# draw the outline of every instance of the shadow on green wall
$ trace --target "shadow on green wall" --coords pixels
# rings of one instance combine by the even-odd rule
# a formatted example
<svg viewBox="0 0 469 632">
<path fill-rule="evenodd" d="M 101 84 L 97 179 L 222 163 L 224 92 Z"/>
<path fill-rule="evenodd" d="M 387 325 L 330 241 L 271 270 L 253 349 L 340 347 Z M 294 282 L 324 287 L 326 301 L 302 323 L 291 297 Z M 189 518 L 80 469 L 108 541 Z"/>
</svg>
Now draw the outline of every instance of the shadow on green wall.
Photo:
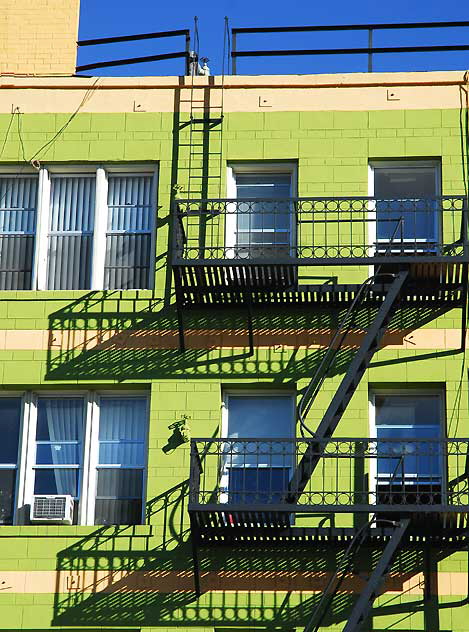
<svg viewBox="0 0 469 632">
<path fill-rule="evenodd" d="M 50 315 L 46 380 L 109 379 L 120 381 L 136 379 L 158 379 L 184 377 L 193 379 L 220 378 L 268 378 L 274 383 L 285 383 L 311 377 L 322 358 L 327 345 L 344 313 L 343 309 L 307 308 L 295 309 L 286 314 L 284 310 L 254 309 L 254 339 L 262 345 L 251 355 L 248 348 L 245 310 L 196 310 L 185 317 L 188 334 L 186 352 L 181 353 L 178 348 L 176 312 L 172 306 L 166 307 L 163 301 L 138 292 L 107 291 L 91 293 Z M 396 313 L 388 328 L 388 336 L 393 344 L 401 344 L 408 333 L 444 314 L 449 308 L 407 307 Z M 345 371 L 355 351 L 354 342 L 345 346 L 338 354 L 330 375 L 340 375 Z M 357 316 L 355 326 L 357 332 L 367 331 L 377 308 L 366 307 Z M 440 351 L 430 357 L 439 357 Z M 305 343 L 313 346 L 305 349 Z"/>
<path fill-rule="evenodd" d="M 213 544 L 203 549 L 200 565 L 203 594 L 198 598 L 193 589 L 191 542 L 186 511 L 190 481 L 185 480 L 148 501 L 146 509 L 146 526 L 103 526 L 58 553 L 56 590 L 52 626 L 158 626 L 171 627 L 212 626 L 287 631 L 293 627 L 305 626 L 317 607 L 328 578 L 340 564 L 345 552 L 343 544 L 336 540 L 295 543 L 225 546 Z M 373 611 L 374 616 L 389 616 L 400 622 L 418 612 L 423 612 L 426 632 L 440 631 L 439 616 L 441 609 L 469 604 L 468 598 L 438 604 L 438 587 L 434 580 L 439 562 L 458 548 L 432 546 L 414 541 L 403 547 L 395 561 L 387 579 L 386 589 L 394 592 L 384 595 Z M 323 626 L 340 625 L 347 619 L 360 589 L 360 584 L 377 564 L 384 545 L 375 540 L 362 548 L 354 561 L 351 575 L 347 577 L 328 610 Z M 422 573 L 424 578 L 423 596 L 413 594 L 422 587 Z"/>
</svg>

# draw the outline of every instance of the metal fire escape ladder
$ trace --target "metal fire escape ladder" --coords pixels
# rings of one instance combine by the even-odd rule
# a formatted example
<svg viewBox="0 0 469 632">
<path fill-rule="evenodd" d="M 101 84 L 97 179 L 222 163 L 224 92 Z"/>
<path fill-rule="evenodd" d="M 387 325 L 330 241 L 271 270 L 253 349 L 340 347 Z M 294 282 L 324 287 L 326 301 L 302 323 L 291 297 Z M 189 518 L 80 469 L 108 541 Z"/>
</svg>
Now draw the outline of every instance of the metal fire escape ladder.
<svg viewBox="0 0 469 632">
<path fill-rule="evenodd" d="M 356 390 L 374 354 L 378 350 L 393 312 L 399 301 L 401 291 L 409 274 L 408 269 L 397 273 L 389 286 L 385 297 L 378 311 L 359 348 L 351 362 L 343 379 L 314 435 L 314 440 L 309 442 L 304 454 L 300 460 L 290 481 L 285 501 L 294 504 L 303 492 L 315 469 L 321 457 L 321 449 L 322 441 L 332 436 L 352 396 Z"/>
<path fill-rule="evenodd" d="M 186 165 L 181 168 L 187 171 L 186 190 L 186 197 L 195 201 L 209 198 L 216 191 L 217 196 L 221 198 L 222 174 L 222 155 L 224 81 L 224 66 L 219 89 L 215 83 L 215 77 L 209 75 L 207 63 L 208 58 L 199 58 L 199 43 L 197 18 L 195 18 L 195 49 L 191 56 L 191 80 L 189 85 L 185 85 L 182 89 L 187 95 L 179 101 L 189 105 L 188 119 L 182 123 L 182 127 L 187 127 L 189 131 L 188 143 L 181 143 L 180 147 L 186 147 Z M 198 83 L 195 78 L 199 75 L 205 77 L 208 82 Z M 199 64 L 199 60 L 205 64 L 202 68 Z"/>
<path fill-rule="evenodd" d="M 395 523 L 394 529 L 392 534 L 384 549 L 383 553 L 354 606 L 351 614 L 342 632 L 359 632 L 365 619 L 371 610 L 374 601 L 382 585 L 384 578 L 389 571 L 401 541 L 410 523 L 410 519 L 407 518 Z"/>
<path fill-rule="evenodd" d="M 182 179 L 179 189 L 185 189 L 185 196 L 196 204 L 213 196 L 222 198 L 223 170 L 223 131 L 224 109 L 225 56 L 224 51 L 221 84 L 215 83 L 215 77 L 208 75 L 207 58 L 199 58 L 199 42 L 197 22 L 195 17 L 195 50 L 191 54 L 190 72 L 192 81 L 182 87 L 180 101 L 188 111 L 186 120 L 182 120 L 179 128 L 188 130 L 187 142 L 178 143 L 185 161 L 178 165 L 178 171 Z M 206 222 L 211 221 L 211 215 L 203 213 L 200 205 L 199 220 L 201 224 L 199 228 L 199 256 L 203 259 L 206 243 Z M 185 351 L 184 322 L 181 301 L 177 299 L 177 313 L 180 351 Z M 182 244 L 185 238 L 183 225 L 179 225 L 174 228 L 180 233 Z M 196 78 L 199 74 L 208 78 L 202 83 L 197 82 Z M 226 21 L 225 26 L 225 49 L 229 33 Z M 205 64 L 201 69 L 199 59 Z"/>
<path fill-rule="evenodd" d="M 334 598 L 348 574 L 361 547 L 367 537 L 370 526 L 375 521 L 374 517 L 365 524 L 356 532 L 342 556 L 335 571 L 329 580 L 324 590 L 320 600 L 309 622 L 304 629 L 304 632 L 318 632 L 325 617 L 329 611 Z"/>
<path fill-rule="evenodd" d="M 302 436 L 308 435 L 315 436 L 315 433 L 307 426 L 306 419 L 311 408 L 333 364 L 335 359 L 348 335 L 354 326 L 356 317 L 360 309 L 364 304 L 370 293 L 380 277 L 391 279 L 392 275 L 382 275 L 377 273 L 364 281 L 359 287 L 353 300 L 339 324 L 334 335 L 329 344 L 328 348 L 307 387 L 304 392 L 298 405 L 297 416 Z"/>
</svg>

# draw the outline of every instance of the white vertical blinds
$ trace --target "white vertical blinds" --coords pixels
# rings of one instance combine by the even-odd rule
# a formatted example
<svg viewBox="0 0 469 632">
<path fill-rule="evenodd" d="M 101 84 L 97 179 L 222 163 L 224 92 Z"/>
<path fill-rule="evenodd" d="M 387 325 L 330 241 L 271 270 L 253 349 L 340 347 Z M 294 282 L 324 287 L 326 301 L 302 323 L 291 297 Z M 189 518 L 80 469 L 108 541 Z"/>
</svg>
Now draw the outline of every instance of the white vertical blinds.
<svg viewBox="0 0 469 632">
<path fill-rule="evenodd" d="M 51 175 L 51 192 L 48 255 L 48 289 L 90 289 L 92 239 L 94 224 L 95 202 L 95 176 L 85 175 L 64 176 L 60 175 Z"/>
<path fill-rule="evenodd" d="M 14 175 L 10 176 L 0 176 L 0 290 L 14 290 L 31 289 L 31 284 L 37 208 L 38 179 L 36 175 L 29 176 Z"/>
<path fill-rule="evenodd" d="M 110 172 L 101 167 L 80 173 L 60 173 L 41 168 L 39 174 L 8 173 L 0 174 L 0 290 L 44 289 L 61 290 L 112 289 L 144 289 L 152 287 L 152 278 L 155 219 L 155 175 L 153 171 L 131 171 L 124 173 Z M 40 237 L 35 236 L 39 225 Z"/>
<path fill-rule="evenodd" d="M 105 289 L 149 288 L 149 280 L 154 209 L 152 192 L 153 184 L 153 176 L 149 174 L 110 174 L 108 180 L 108 209 L 104 285 Z"/>
</svg>

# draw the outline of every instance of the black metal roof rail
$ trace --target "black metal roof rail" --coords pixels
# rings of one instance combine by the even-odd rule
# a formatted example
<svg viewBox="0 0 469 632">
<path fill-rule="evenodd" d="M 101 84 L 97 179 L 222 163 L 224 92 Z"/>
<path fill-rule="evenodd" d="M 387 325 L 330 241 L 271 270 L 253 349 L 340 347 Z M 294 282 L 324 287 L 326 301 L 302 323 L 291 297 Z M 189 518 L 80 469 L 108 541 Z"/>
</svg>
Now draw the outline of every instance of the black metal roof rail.
<svg viewBox="0 0 469 632">
<path fill-rule="evenodd" d="M 428 45 L 380 47 L 373 46 L 373 39 L 374 31 L 383 30 L 440 28 L 469 27 L 469 21 L 446 21 L 442 22 L 403 23 L 385 24 L 329 25 L 266 27 L 245 27 L 232 29 L 232 73 L 236 75 L 236 60 L 241 57 L 259 57 L 317 55 L 360 54 L 368 54 L 368 72 L 373 72 L 373 54 L 386 53 L 433 52 L 458 51 L 469 51 L 469 44 Z M 275 50 L 237 50 L 237 36 L 243 34 L 288 33 L 313 32 L 338 32 L 341 31 L 368 31 L 368 45 L 364 47 L 334 48 L 326 49 L 297 49 Z"/>
<path fill-rule="evenodd" d="M 189 76 L 190 72 L 191 38 L 189 29 L 180 29 L 177 30 L 111 37 L 80 40 L 76 43 L 78 47 L 92 46 L 152 39 L 179 37 L 184 37 L 185 41 L 185 46 L 184 50 L 173 52 L 114 60 L 105 61 L 82 65 L 76 67 L 76 73 L 93 69 L 110 67 L 133 64 L 170 59 L 181 58 L 185 58 L 185 74 Z"/>
</svg>

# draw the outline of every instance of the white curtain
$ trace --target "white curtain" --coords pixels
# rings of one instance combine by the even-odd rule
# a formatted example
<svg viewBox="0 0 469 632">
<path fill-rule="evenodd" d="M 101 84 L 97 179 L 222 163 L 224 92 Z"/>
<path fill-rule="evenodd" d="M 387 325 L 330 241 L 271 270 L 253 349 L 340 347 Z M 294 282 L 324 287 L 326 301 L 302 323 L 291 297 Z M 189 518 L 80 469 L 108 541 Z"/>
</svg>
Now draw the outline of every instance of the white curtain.
<svg viewBox="0 0 469 632">
<path fill-rule="evenodd" d="M 51 457 L 51 466 L 58 466 L 53 469 L 56 490 L 51 490 L 51 493 L 68 494 L 75 495 L 76 489 L 77 475 L 81 459 L 81 451 L 84 417 L 84 404 L 82 399 L 76 398 L 71 399 L 59 398 L 40 398 L 38 404 L 38 424 L 45 422 L 50 443 Z M 65 465 L 76 465 L 76 468 L 60 468 Z"/>
</svg>

